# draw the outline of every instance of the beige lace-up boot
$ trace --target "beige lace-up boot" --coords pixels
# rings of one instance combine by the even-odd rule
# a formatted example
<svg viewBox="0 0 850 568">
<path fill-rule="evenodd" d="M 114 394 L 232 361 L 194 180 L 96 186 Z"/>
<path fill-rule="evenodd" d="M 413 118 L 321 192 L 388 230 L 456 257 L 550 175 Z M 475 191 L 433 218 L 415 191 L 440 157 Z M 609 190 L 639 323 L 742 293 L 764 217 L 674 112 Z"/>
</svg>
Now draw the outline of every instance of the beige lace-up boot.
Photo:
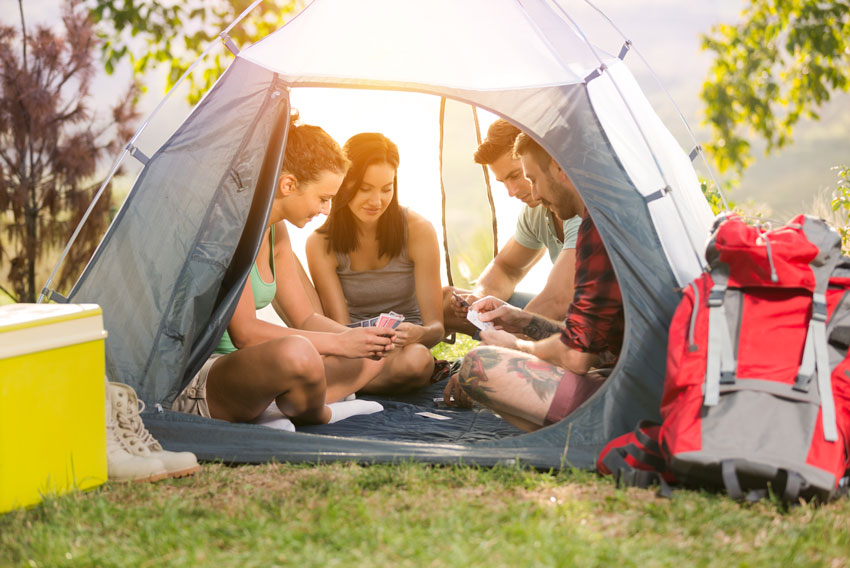
<svg viewBox="0 0 850 568">
<path fill-rule="evenodd" d="M 129 386 L 121 383 L 109 382 L 107 386 L 107 397 L 111 400 L 119 434 L 126 439 L 134 455 L 158 460 L 164 465 L 166 472 L 165 477 L 179 477 L 191 475 L 198 471 L 200 467 L 194 454 L 190 452 L 176 452 L 166 451 L 144 426 L 140 413 L 144 408 L 144 402 L 139 400 L 134 390 Z"/>
<path fill-rule="evenodd" d="M 167 471 L 165 466 L 161 461 L 150 455 L 146 456 L 136 455 L 134 448 L 137 443 L 134 437 L 127 436 L 118 427 L 116 418 L 108 388 L 107 387 L 106 406 L 106 441 L 108 476 L 110 481 L 126 482 L 131 481 L 155 481 L 167 477 Z"/>
</svg>

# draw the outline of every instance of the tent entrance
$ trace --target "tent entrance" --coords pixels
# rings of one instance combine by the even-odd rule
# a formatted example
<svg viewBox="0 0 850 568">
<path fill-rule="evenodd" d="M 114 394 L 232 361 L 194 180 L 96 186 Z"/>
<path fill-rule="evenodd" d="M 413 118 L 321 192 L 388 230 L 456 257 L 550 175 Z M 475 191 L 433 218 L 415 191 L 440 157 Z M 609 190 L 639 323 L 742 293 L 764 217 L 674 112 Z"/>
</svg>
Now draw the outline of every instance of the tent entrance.
<svg viewBox="0 0 850 568">
<path fill-rule="evenodd" d="M 288 25 L 243 51 L 172 137 L 155 152 L 141 150 L 149 157 L 126 202 L 70 296 L 71 301 L 100 303 L 110 332 L 107 363 L 110 375 L 131 384 L 147 403 L 168 405 L 211 348 L 209 339 L 224 330 L 244 276 L 232 270 L 234 253 L 247 242 L 249 265 L 256 253 L 257 218 L 266 218 L 269 201 L 259 183 L 274 163 L 268 150 L 281 140 L 280 117 L 289 114 L 289 96 L 305 121 L 332 129 L 297 100 L 301 92 L 314 96 L 327 87 L 376 88 L 429 93 L 435 105 L 446 98 L 444 140 L 457 141 L 448 120 L 455 108 L 475 125 L 467 103 L 504 117 L 541 142 L 579 188 L 610 255 L 623 293 L 626 317 L 626 338 L 619 364 L 603 388 L 568 418 L 538 432 L 472 443 L 391 442 L 280 432 L 249 425 L 234 425 L 166 412 L 149 416 L 152 431 L 172 449 L 190 449 L 202 439 L 215 443 L 215 456 L 228 461 L 306 461 L 346 459 L 381 461 L 411 458 L 439 463 L 457 461 L 491 464 L 518 458 L 540 467 L 591 466 L 598 450 L 612 437 L 631 429 L 638 419 L 656 417 L 663 379 L 667 326 L 679 298 L 678 289 L 702 268 L 693 248 L 712 220 L 689 160 L 659 121 L 639 89 L 626 85 L 632 76 L 621 60 L 589 48 L 586 39 L 545 0 L 437 0 L 423 10 L 401 9 L 396 0 L 369 0 L 376 11 L 344 0 L 316 0 Z M 462 171 L 456 180 L 445 159 L 442 171 L 448 201 L 460 196 L 466 184 Z M 461 213 L 455 221 L 464 228 L 489 205 L 481 191 L 481 206 L 460 200 Z M 476 139 L 472 134 L 456 154 L 481 184 L 481 171 L 468 159 Z M 493 242 L 474 248 L 463 234 L 456 239 L 463 250 L 486 250 L 492 256 Z M 376 58 L 374 46 L 361 37 L 387 39 L 387 32 L 394 36 Z M 437 203 L 439 180 L 427 181 L 421 192 Z M 399 171 L 400 191 L 422 181 Z M 431 131 L 438 131 L 439 108 L 427 114 Z M 420 152 L 438 161 L 438 144 L 430 144 Z M 364 120 L 375 119 L 358 106 L 349 115 Z M 491 16 L 485 23 L 465 16 L 463 10 Z M 347 48 L 343 50 L 326 49 L 328 36 Z M 402 148 L 402 166 L 418 152 Z M 372 123 L 352 131 L 375 130 L 390 132 Z M 491 44 L 498 56 L 474 47 Z M 350 134 L 330 132 L 338 141 Z"/>
</svg>

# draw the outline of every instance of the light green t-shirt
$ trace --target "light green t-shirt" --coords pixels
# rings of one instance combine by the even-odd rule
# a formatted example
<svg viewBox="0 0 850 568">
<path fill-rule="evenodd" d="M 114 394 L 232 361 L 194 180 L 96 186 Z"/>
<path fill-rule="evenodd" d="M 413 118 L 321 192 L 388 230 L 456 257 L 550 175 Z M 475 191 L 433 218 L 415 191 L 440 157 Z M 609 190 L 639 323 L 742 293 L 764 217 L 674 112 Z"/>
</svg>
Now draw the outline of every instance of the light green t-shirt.
<svg viewBox="0 0 850 568">
<path fill-rule="evenodd" d="M 274 252 L 275 229 L 272 225 L 270 233 L 270 250 L 269 261 L 273 277 L 271 282 L 265 282 L 259 274 L 256 261 L 253 265 L 249 276 L 254 297 L 256 310 L 262 309 L 271 303 L 275 296 L 276 290 L 276 284 Z M 225 331 L 214 353 L 227 354 L 236 351 L 237 349 L 232 342 L 228 332 Z"/>
<path fill-rule="evenodd" d="M 514 238 L 517 243 L 527 248 L 537 250 L 544 247 L 548 249 L 550 260 L 554 264 L 563 249 L 575 249 L 578 230 L 581 223 L 581 217 L 577 216 L 563 221 L 563 228 L 564 240 L 560 242 L 554 227 L 553 215 L 544 205 L 533 207 L 524 206 L 518 218 Z"/>
</svg>

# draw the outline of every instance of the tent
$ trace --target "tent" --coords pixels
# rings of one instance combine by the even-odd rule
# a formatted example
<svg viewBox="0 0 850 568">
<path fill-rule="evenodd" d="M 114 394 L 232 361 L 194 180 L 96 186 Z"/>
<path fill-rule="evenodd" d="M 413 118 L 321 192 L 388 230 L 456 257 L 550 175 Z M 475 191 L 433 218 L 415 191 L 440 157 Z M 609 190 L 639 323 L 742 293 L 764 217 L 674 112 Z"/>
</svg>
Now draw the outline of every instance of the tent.
<svg viewBox="0 0 850 568">
<path fill-rule="evenodd" d="M 344 460 L 375 462 L 410 459 L 436 463 L 461 462 L 488 465 L 516 460 L 541 468 L 591 467 L 601 447 L 613 437 L 632 429 L 639 419 L 657 417 L 664 372 L 667 330 L 682 287 L 702 270 L 701 252 L 713 218 L 689 158 L 654 112 L 625 63 L 629 42 L 617 56 L 603 52 L 589 43 L 559 0 L 361 0 L 315 0 L 288 24 L 242 52 L 173 135 L 150 158 L 128 146 L 144 165 L 131 191 L 67 300 L 101 304 L 107 331 L 107 371 L 135 388 L 150 408 L 167 407 L 212 350 L 228 322 L 262 237 L 286 140 L 291 93 L 306 88 L 374 89 L 418 92 L 487 110 L 510 121 L 541 143 L 576 184 L 608 249 L 625 299 L 626 337 L 619 363 L 602 389 L 564 421 L 533 433 L 466 443 L 402 442 L 274 431 L 251 425 L 230 424 L 165 411 L 144 413 L 145 423 L 167 448 L 193 450 L 202 458 L 238 462 Z"/>
</svg>

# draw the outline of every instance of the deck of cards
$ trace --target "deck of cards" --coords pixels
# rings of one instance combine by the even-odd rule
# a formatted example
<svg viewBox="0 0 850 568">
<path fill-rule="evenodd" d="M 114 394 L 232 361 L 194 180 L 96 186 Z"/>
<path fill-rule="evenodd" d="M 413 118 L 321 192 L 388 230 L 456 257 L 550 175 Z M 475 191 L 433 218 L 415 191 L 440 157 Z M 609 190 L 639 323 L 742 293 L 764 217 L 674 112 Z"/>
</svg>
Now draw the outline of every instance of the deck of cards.
<svg viewBox="0 0 850 568">
<path fill-rule="evenodd" d="M 347 327 L 355 328 L 358 327 L 390 327 L 394 329 L 405 319 L 403 315 L 392 311 L 388 313 L 382 313 L 378 316 L 365 320 L 353 323 L 347 324 Z"/>
<path fill-rule="evenodd" d="M 479 313 L 478 311 L 473 309 L 469 309 L 466 316 L 468 320 L 480 330 L 488 330 L 495 329 L 495 326 L 490 322 L 485 322 L 480 320 Z"/>
</svg>

